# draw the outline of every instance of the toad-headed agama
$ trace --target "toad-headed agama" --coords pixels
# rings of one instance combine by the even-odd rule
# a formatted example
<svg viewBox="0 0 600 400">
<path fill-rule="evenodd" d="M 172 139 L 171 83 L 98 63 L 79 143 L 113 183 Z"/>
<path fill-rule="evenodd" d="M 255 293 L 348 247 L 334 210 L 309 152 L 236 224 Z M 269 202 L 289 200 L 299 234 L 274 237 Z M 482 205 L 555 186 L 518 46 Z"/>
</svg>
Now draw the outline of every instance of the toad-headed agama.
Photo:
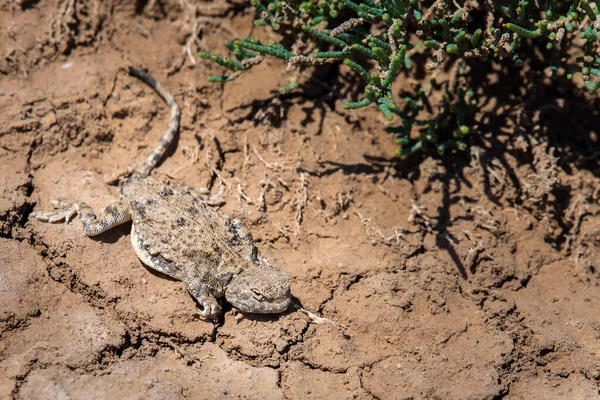
<svg viewBox="0 0 600 400">
<path fill-rule="evenodd" d="M 237 309 L 246 313 L 279 313 L 287 310 L 291 299 L 289 278 L 283 269 L 271 265 L 258 251 L 248 230 L 239 220 L 227 216 L 214 206 L 218 204 L 216 197 L 209 197 L 207 189 L 196 189 L 181 185 L 165 185 L 149 175 L 173 141 L 179 128 L 180 109 L 170 92 L 145 72 L 130 68 L 129 73 L 145 82 L 159 94 L 170 107 L 171 115 L 169 123 L 156 149 L 151 152 L 142 166 L 120 187 L 121 197 L 107 207 L 97 216 L 89 205 L 78 201 L 69 206 L 59 202 L 52 202 L 58 209 L 51 211 L 34 211 L 30 216 L 46 222 L 67 222 L 77 214 L 87 236 L 95 236 L 126 222 L 132 221 L 131 242 L 136 254 L 146 266 L 185 283 L 188 291 L 201 304 L 203 317 L 216 318 L 222 310 L 216 298 L 223 297 Z"/>
</svg>

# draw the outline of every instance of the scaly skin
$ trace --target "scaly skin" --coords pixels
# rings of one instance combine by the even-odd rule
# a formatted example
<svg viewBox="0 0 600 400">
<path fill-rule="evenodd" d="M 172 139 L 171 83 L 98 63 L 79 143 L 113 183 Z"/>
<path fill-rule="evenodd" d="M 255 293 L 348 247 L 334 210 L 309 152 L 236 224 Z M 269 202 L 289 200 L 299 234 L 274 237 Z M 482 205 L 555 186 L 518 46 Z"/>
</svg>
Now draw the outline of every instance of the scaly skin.
<svg viewBox="0 0 600 400">
<path fill-rule="evenodd" d="M 53 223 L 63 221 L 67 222 L 77 214 L 80 219 L 85 233 L 89 236 L 94 236 L 132 220 L 131 243 L 138 257 L 148 267 L 184 282 L 189 292 L 202 306 L 202 314 L 208 318 L 217 318 L 221 311 L 217 298 L 223 297 L 240 311 L 250 313 L 280 313 L 287 309 L 291 299 L 289 278 L 283 269 L 271 265 L 258 251 L 249 232 L 239 220 L 230 218 L 212 206 L 222 204 L 221 196 L 209 197 L 206 190 L 196 190 L 183 185 L 165 185 L 148 175 L 162 158 L 174 139 L 179 128 L 180 111 L 172 95 L 159 83 L 146 73 L 130 68 L 130 73 L 146 82 L 161 96 L 170 107 L 171 117 L 168 126 L 157 147 L 149 154 L 141 168 L 133 174 L 129 181 L 121 186 L 121 198 L 104 209 L 98 217 L 86 203 L 76 202 L 69 206 L 58 202 L 52 203 L 61 209 L 50 211 L 33 211 L 31 216 L 40 220 Z"/>
</svg>

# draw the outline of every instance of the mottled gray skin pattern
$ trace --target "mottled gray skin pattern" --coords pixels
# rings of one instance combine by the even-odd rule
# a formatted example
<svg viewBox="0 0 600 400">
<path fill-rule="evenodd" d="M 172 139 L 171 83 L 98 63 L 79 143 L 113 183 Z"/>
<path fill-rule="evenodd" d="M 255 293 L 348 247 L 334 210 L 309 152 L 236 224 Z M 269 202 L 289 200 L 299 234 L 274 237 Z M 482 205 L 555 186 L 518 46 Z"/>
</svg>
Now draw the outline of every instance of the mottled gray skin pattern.
<svg viewBox="0 0 600 400">
<path fill-rule="evenodd" d="M 69 207 L 55 211 L 37 211 L 32 213 L 33 217 L 50 222 L 67 221 L 78 213 L 87 236 L 97 235 L 132 219 L 131 243 L 142 263 L 153 269 L 185 283 L 188 290 L 202 306 L 202 314 L 208 318 L 216 318 L 222 310 L 216 298 L 223 297 L 240 311 L 250 313 L 280 313 L 287 309 L 291 299 L 289 278 L 281 268 L 275 267 L 259 254 L 251 235 L 239 220 L 230 218 L 214 207 L 210 198 L 198 190 L 182 185 L 171 186 L 163 184 L 151 177 L 135 177 L 121 187 L 121 198 L 107 207 L 98 217 L 86 203 L 78 202 Z"/>
<path fill-rule="evenodd" d="M 173 142 L 179 129 L 180 109 L 171 93 L 147 73 L 130 67 L 129 74 L 142 80 L 158 93 L 170 108 L 170 119 L 166 129 L 155 149 L 147 156 L 145 162 L 137 168 L 128 183 L 121 186 L 121 198 L 107 207 L 98 217 L 86 203 L 77 202 L 69 206 L 58 202 L 53 203 L 60 209 L 53 211 L 34 211 L 29 216 L 51 223 L 63 221 L 68 222 L 76 214 L 80 217 L 85 233 L 89 236 L 94 236 L 133 219 L 131 237 L 132 245 L 137 255 L 145 265 L 185 283 L 188 290 L 202 306 L 202 315 L 211 318 L 217 317 L 221 310 L 217 298 L 225 296 L 228 302 L 241 311 L 251 313 L 278 313 L 287 310 L 291 299 L 289 278 L 283 270 L 273 266 L 264 258 L 259 255 L 250 234 L 240 221 L 228 217 L 213 207 L 216 203 L 203 192 L 182 185 L 176 186 L 164 185 L 149 175 Z"/>
<path fill-rule="evenodd" d="M 127 200 L 133 221 L 131 238 L 133 247 L 140 258 L 149 267 L 185 282 L 189 291 L 203 306 L 209 318 L 219 314 L 220 308 L 215 299 L 222 296 L 240 311 L 252 313 L 278 313 L 287 310 L 290 300 L 290 283 L 287 274 L 281 269 L 273 266 L 264 258 L 260 256 L 251 235 L 238 219 L 232 219 L 209 205 L 204 196 L 197 191 L 185 186 L 165 186 L 151 177 L 125 184 L 121 189 L 122 197 Z"/>
</svg>

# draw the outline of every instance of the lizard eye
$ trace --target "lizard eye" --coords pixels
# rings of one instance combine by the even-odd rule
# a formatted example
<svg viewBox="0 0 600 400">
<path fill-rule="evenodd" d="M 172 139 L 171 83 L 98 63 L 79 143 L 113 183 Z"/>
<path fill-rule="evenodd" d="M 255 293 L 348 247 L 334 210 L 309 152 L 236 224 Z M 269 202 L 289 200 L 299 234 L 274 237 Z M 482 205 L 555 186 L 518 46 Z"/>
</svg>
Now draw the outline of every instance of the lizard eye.
<svg viewBox="0 0 600 400">
<path fill-rule="evenodd" d="M 255 289 L 251 289 L 251 294 L 252 292 L 253 297 L 260 301 L 263 300 L 264 296 L 263 295 L 259 290 Z"/>
</svg>

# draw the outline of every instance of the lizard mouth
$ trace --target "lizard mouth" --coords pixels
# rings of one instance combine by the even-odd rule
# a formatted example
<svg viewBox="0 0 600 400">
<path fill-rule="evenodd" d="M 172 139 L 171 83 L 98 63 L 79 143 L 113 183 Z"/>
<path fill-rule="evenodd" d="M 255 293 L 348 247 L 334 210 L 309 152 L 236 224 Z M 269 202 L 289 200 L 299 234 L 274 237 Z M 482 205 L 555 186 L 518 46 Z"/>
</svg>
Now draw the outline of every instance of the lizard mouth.
<svg viewBox="0 0 600 400">
<path fill-rule="evenodd" d="M 226 296 L 226 300 L 234 307 L 240 311 L 245 313 L 264 314 L 272 314 L 281 313 L 287 310 L 291 301 L 291 295 L 278 301 L 260 302 L 253 298 L 237 299 L 231 299 Z"/>
<path fill-rule="evenodd" d="M 291 298 L 287 297 L 279 302 L 269 303 L 267 308 L 268 310 L 262 313 L 281 313 L 287 310 L 289 306 Z M 260 313 L 260 310 L 259 312 L 256 313 Z"/>
</svg>

